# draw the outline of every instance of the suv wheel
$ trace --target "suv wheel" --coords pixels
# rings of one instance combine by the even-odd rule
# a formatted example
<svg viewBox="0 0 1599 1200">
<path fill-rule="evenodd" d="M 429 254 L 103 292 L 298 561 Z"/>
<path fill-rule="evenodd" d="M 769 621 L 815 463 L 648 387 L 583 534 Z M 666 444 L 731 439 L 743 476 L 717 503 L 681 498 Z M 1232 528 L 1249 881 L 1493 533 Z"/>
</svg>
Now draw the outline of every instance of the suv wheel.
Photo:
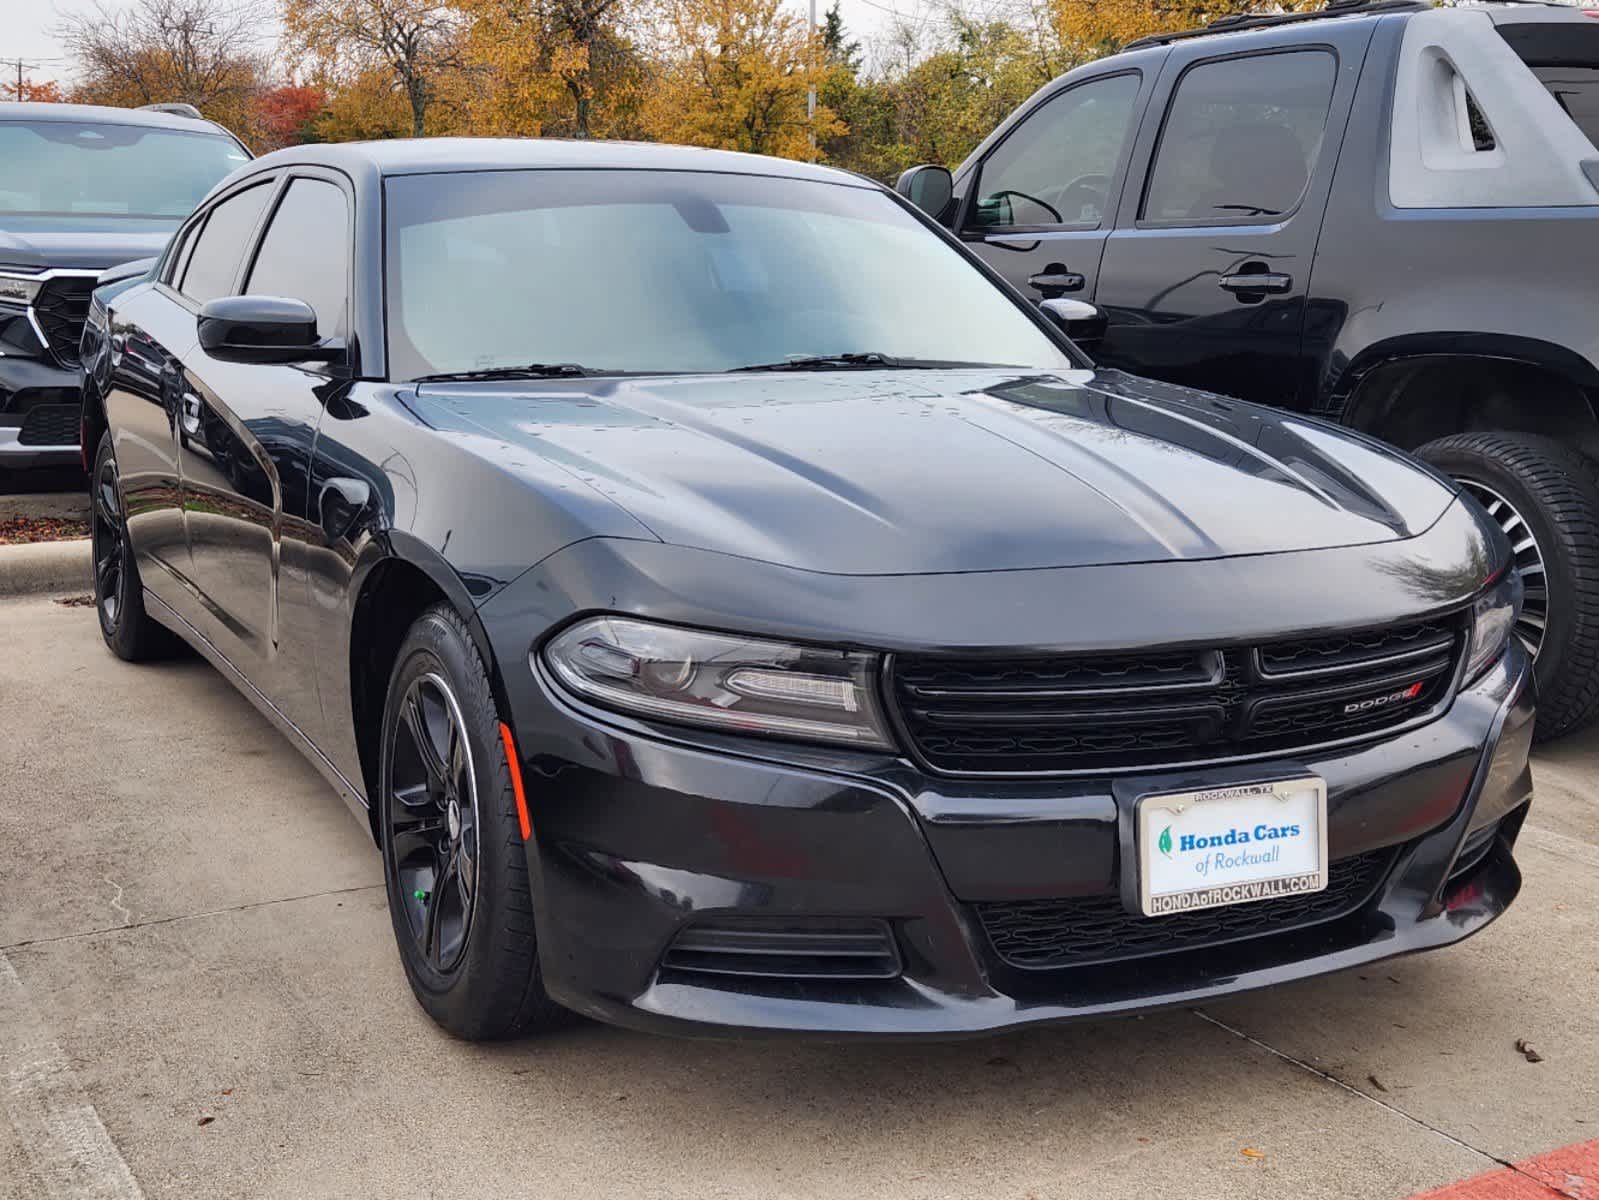
<svg viewBox="0 0 1599 1200">
<path fill-rule="evenodd" d="M 400 650 L 388 689 L 382 734 L 378 822 L 391 920 L 406 974 L 420 1005 L 450 1034 L 473 1040 L 509 1037 L 554 1024 L 565 1014 L 545 993 L 539 968 L 525 850 L 500 723 L 484 667 L 464 624 L 452 608 L 440 604 L 427 610 L 412 626 Z"/>
<path fill-rule="evenodd" d="M 1599 708 L 1599 466 L 1581 453 L 1550 438 L 1519 434 L 1471 433 L 1440 438 L 1417 449 L 1418 456 L 1457 480 L 1487 511 L 1509 538 L 1526 585 L 1526 602 L 1515 633 L 1534 656 L 1539 700 L 1536 734 L 1541 739 L 1560 735 L 1588 722 Z"/>
</svg>

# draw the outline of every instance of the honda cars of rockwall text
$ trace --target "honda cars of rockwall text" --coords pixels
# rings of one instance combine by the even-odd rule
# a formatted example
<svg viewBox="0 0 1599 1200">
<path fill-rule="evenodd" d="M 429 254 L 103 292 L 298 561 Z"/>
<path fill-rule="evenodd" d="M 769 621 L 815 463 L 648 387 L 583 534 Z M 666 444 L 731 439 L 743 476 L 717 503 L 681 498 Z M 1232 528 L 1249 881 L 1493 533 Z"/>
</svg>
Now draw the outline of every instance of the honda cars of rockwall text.
<svg viewBox="0 0 1599 1200">
<path fill-rule="evenodd" d="M 946 1036 L 1185 1003 L 1460 941 L 1503 913 L 1520 886 L 1513 850 L 1529 801 L 1534 696 L 1528 651 L 1512 634 L 1523 588 L 1505 534 L 1453 482 L 1371 439 L 1310 419 L 1093 366 L 1067 335 L 1092 317 L 1070 299 L 1034 307 L 905 200 L 855 175 L 793 162 L 658 145 L 438 139 L 295 149 L 239 169 L 186 221 L 149 276 L 94 307 L 84 342 L 98 621 L 112 652 L 139 661 L 186 641 L 224 673 L 319 769 L 379 844 L 399 959 L 421 1006 L 455 1035 L 486 1039 L 544 1028 L 567 1010 L 663 1033 Z"/>
</svg>

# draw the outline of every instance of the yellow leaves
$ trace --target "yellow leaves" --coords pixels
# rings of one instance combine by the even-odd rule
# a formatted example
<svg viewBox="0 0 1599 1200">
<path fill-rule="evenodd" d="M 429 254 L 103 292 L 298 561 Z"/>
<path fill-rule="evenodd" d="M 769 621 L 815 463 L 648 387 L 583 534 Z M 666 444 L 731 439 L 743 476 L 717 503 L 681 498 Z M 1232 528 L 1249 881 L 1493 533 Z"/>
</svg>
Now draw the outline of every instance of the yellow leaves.
<svg viewBox="0 0 1599 1200">
<path fill-rule="evenodd" d="M 658 140 L 798 158 L 811 157 L 813 136 L 819 144 L 846 131 L 834 110 L 819 102 L 813 118 L 807 114 L 808 92 L 813 82 L 820 88 L 826 74 L 820 37 L 811 33 L 802 19 L 775 0 L 673 0 L 664 10 L 661 60 L 643 112 L 645 129 Z"/>
<path fill-rule="evenodd" d="M 1054 32 L 1068 61 L 1081 62 L 1114 52 L 1132 40 L 1153 34 L 1195 28 L 1219 15 L 1250 10 L 1255 7 L 1254 0 L 1178 0 L 1047 0 Z"/>
</svg>

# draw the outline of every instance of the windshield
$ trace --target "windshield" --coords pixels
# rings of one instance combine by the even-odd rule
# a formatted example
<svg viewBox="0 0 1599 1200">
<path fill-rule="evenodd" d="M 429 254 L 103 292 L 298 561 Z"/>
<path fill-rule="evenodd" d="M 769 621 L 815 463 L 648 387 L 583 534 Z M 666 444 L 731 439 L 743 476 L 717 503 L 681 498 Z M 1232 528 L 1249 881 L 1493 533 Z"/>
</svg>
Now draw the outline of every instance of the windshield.
<svg viewBox="0 0 1599 1200">
<path fill-rule="evenodd" d="M 885 194 L 868 187 L 694 171 L 532 171 L 393 177 L 386 182 L 389 347 L 392 379 L 543 364 L 578 364 L 589 370 L 648 373 L 717 372 L 814 356 L 881 355 L 891 364 L 970 362 L 1055 370 L 1075 365 L 1016 303 Z"/>
<path fill-rule="evenodd" d="M 130 125 L 52 121 L 29 122 L 7 121 L 0 117 L 0 220 L 9 213 L 32 217 L 155 218 L 178 220 L 186 216 L 214 184 L 249 158 L 233 140 L 215 133 L 197 133 Z"/>
</svg>

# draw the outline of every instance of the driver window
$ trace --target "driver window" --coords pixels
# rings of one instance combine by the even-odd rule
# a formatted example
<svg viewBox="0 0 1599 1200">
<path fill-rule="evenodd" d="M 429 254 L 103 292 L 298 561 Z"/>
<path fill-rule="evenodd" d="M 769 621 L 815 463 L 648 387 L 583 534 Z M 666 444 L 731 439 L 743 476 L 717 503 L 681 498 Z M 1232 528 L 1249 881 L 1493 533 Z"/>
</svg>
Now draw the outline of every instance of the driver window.
<svg viewBox="0 0 1599 1200">
<path fill-rule="evenodd" d="M 1095 228 L 1102 222 L 1108 202 L 1110 186 L 1128 134 L 1141 79 L 1136 72 L 1088 81 L 1055 96 L 1025 119 L 982 164 L 977 198 L 967 225 L 982 229 L 1052 226 Z"/>
</svg>

